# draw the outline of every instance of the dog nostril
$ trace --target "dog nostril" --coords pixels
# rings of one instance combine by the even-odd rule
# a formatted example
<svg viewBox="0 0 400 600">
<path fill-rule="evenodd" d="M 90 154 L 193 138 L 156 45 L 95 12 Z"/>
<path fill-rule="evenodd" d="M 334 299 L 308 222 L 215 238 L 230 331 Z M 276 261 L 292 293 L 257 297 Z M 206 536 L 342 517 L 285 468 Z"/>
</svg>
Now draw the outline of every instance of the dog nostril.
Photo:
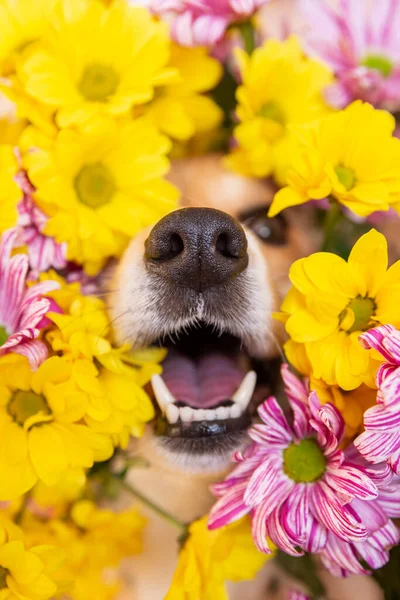
<svg viewBox="0 0 400 600">
<path fill-rule="evenodd" d="M 245 254 L 247 245 L 243 239 L 239 235 L 238 237 L 230 235 L 229 233 L 223 232 L 218 235 L 215 246 L 217 253 L 221 255 L 226 258 L 232 258 L 237 259 L 241 258 Z"/>
<path fill-rule="evenodd" d="M 184 243 L 182 239 L 179 234 L 175 233 L 170 236 L 170 251 L 160 258 L 163 260 L 170 260 L 174 258 L 183 252 L 184 248 Z"/>
<path fill-rule="evenodd" d="M 154 236 L 146 242 L 146 254 L 147 258 L 160 263 L 172 260 L 181 254 L 184 250 L 184 243 L 181 237 L 178 233 L 171 233 L 173 234 L 156 235 Z"/>
</svg>

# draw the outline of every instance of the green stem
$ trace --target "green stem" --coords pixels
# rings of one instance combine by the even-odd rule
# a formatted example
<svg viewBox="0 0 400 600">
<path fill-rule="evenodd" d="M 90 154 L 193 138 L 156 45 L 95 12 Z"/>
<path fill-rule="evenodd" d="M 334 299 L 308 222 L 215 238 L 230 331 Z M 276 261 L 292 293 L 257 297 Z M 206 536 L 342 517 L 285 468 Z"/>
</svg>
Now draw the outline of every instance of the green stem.
<svg viewBox="0 0 400 600">
<path fill-rule="evenodd" d="M 146 497 L 133 486 L 127 483 L 126 481 L 115 478 L 115 479 L 119 484 L 120 486 L 131 494 L 147 507 L 174 526 L 180 530 L 181 530 L 182 534 L 186 533 L 188 526 L 186 523 L 180 521 L 174 517 L 169 513 L 154 503 Z"/>
<path fill-rule="evenodd" d="M 14 517 L 14 521 L 18 526 L 21 522 L 24 514 L 31 496 L 31 490 L 25 494 L 22 499 L 21 504 L 17 512 L 15 513 Z"/>
<path fill-rule="evenodd" d="M 321 250 L 324 251 L 330 251 L 332 247 L 332 243 L 335 237 L 335 230 L 338 223 L 342 217 L 342 212 L 340 206 L 336 201 L 332 201 L 329 210 L 326 214 L 323 227 L 324 231 L 324 239 Z"/>
<path fill-rule="evenodd" d="M 250 21 L 246 21 L 238 25 L 238 28 L 241 34 L 244 44 L 246 52 L 250 55 L 252 54 L 256 46 L 255 37 L 255 32 L 253 27 Z"/>
</svg>

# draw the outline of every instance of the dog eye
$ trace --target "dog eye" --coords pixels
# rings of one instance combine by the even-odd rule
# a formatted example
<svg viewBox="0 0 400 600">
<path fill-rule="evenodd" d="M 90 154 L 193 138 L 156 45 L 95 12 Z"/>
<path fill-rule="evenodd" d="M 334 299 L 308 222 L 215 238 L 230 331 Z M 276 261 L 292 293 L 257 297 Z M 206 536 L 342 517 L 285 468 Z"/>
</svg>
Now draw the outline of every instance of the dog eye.
<svg viewBox="0 0 400 600">
<path fill-rule="evenodd" d="M 267 212 L 268 208 L 262 208 L 246 216 L 242 219 L 242 223 L 250 229 L 263 241 L 269 244 L 276 245 L 285 245 L 287 242 L 287 233 L 288 228 L 286 220 L 282 215 L 278 215 L 272 218 L 267 217 Z"/>
</svg>

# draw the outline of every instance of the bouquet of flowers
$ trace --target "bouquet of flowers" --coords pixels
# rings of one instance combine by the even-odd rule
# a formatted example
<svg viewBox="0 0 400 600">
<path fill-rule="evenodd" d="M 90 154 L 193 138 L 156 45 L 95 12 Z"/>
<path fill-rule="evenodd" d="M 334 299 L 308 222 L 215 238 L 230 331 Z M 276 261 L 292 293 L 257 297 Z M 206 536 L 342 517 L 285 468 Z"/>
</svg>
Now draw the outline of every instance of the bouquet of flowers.
<svg viewBox="0 0 400 600">
<path fill-rule="evenodd" d="M 0 600 L 68 598 L 78 600 L 118 598 L 123 586 L 119 566 L 123 558 L 140 553 L 146 520 L 137 507 L 116 511 L 112 506 L 121 489 L 163 514 L 126 481 L 126 473 L 136 467 L 127 450 L 131 437 L 140 437 L 156 413 L 144 386 L 162 370 L 163 348 L 133 349 L 115 342 L 104 283 L 110 262 L 119 259 L 133 236 L 178 206 L 179 191 L 164 178 L 174 158 L 222 151 L 226 168 L 248 177 L 267 179 L 277 188 L 268 215 L 273 216 L 290 207 L 313 202 L 321 230 L 320 251 L 295 262 L 290 269 L 291 286 L 276 318 L 287 332 L 281 371 L 285 402 L 269 397 L 261 403 L 245 449 L 235 453 L 230 473 L 212 488 L 216 501 L 209 514 L 185 524 L 164 513 L 177 527 L 182 542 L 168 600 L 227 600 L 224 580 L 252 579 L 271 556 L 305 583 L 311 598 L 320 594 L 319 584 L 309 578 L 312 563 L 320 563 L 337 578 L 374 573 L 388 594 L 399 588 L 395 565 L 400 533 L 395 521 L 400 517 L 400 304 L 400 144 L 397 117 L 400 113 L 400 0 L 352 1 L 262 0 L 0 0 L 0 522 Z M 278 12 L 277 32 L 269 31 L 273 13 Z M 387 240 L 381 230 L 396 233 Z M 304 596 L 293 590 L 291 600 Z"/>
</svg>

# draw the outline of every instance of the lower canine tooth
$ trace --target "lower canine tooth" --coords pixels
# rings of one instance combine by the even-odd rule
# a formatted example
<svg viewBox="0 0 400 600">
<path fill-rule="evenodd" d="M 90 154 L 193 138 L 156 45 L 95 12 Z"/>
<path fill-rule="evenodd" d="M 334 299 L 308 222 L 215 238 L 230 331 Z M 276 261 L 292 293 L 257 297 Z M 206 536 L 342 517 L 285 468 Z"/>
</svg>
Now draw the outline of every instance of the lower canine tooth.
<svg viewBox="0 0 400 600">
<path fill-rule="evenodd" d="M 229 407 L 229 416 L 232 418 L 237 418 L 242 414 L 243 410 L 239 404 L 234 404 L 233 406 Z"/>
<path fill-rule="evenodd" d="M 175 402 L 175 398 L 169 390 L 161 376 L 154 374 L 151 379 L 152 386 L 155 397 L 163 413 L 166 412 L 166 407 L 171 404 Z"/>
<path fill-rule="evenodd" d="M 177 406 L 173 404 L 168 404 L 166 408 L 166 417 L 169 423 L 173 424 L 177 422 L 179 418 L 179 410 Z"/>
<path fill-rule="evenodd" d="M 233 402 L 241 407 L 242 412 L 246 409 L 250 401 L 254 391 L 256 385 L 257 377 L 255 371 L 249 371 L 246 375 L 242 381 L 240 385 L 232 397 Z"/>
</svg>

